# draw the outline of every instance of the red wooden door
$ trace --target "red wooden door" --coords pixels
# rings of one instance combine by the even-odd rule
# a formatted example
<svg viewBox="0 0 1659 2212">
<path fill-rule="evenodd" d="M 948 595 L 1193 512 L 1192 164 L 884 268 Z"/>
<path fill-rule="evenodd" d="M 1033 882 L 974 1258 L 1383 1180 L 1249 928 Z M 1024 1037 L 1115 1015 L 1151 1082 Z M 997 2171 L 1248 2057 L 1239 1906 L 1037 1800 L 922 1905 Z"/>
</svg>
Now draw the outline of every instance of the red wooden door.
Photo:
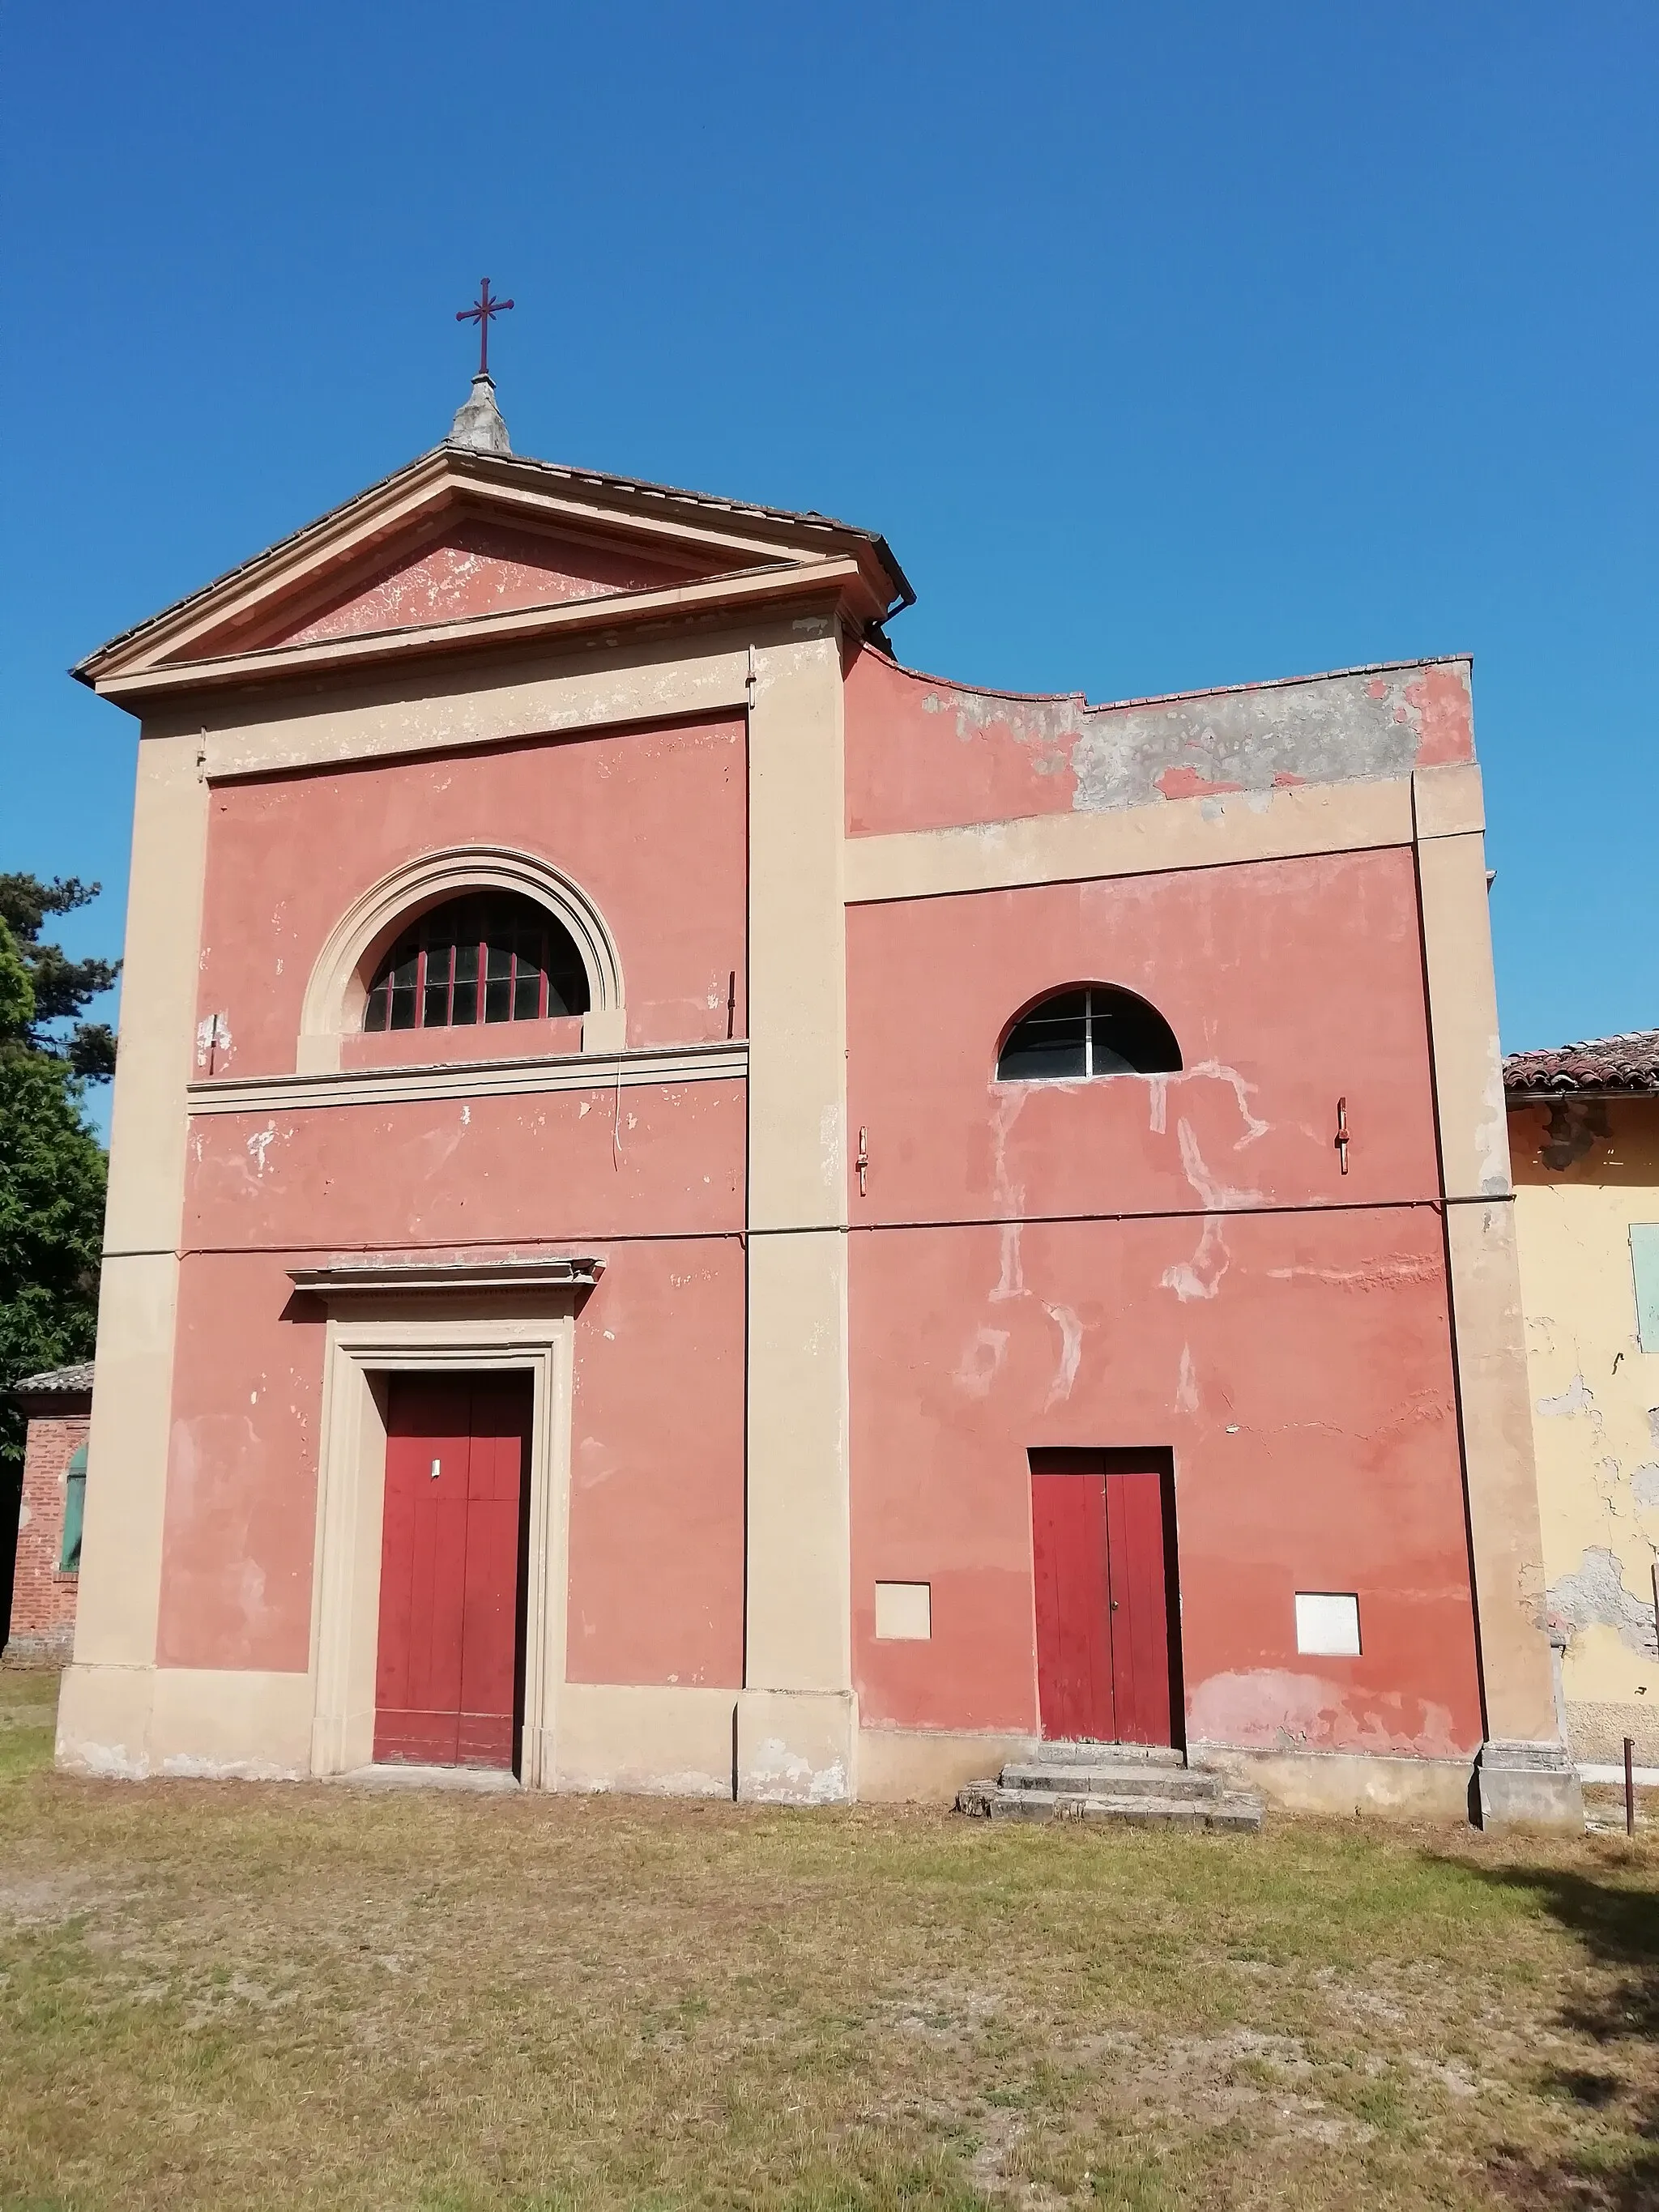
<svg viewBox="0 0 1659 2212">
<path fill-rule="evenodd" d="M 1114 1699 L 1118 1741 L 1165 1746 L 1173 1742 L 1169 1632 L 1169 1577 L 1165 1546 L 1166 1523 L 1162 1471 L 1157 1468 L 1127 1471 L 1114 1468 L 1104 1475 Z"/>
<path fill-rule="evenodd" d="M 1169 1619 L 1170 1586 L 1164 1468 L 1156 1459 L 1125 1466 L 1126 1454 L 1066 1450 L 1031 1454 L 1032 1512 L 1040 1726 L 1044 1738 L 1169 1744 L 1175 1741 Z"/>
<path fill-rule="evenodd" d="M 1046 1738 L 1113 1740 L 1115 1731 L 1112 1682 L 1104 1478 L 1097 1467 L 1093 1472 L 1079 1468 L 1032 1470 L 1032 1496 L 1039 1698 L 1042 1733 Z"/>
<path fill-rule="evenodd" d="M 389 1397 L 376 1692 L 375 1760 L 511 1768 L 514 1764 L 520 1691 L 521 1535 L 527 1492 L 531 1384 L 527 1376 L 393 1376 Z"/>
</svg>

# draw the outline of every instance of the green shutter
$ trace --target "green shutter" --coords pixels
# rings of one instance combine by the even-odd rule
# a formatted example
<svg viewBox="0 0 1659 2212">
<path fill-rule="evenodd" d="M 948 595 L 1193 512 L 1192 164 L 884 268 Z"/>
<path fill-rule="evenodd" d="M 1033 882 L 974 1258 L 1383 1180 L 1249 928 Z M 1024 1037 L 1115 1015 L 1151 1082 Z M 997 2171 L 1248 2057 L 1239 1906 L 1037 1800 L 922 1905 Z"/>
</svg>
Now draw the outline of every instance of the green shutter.
<svg viewBox="0 0 1659 2212">
<path fill-rule="evenodd" d="M 88 1450 L 84 1444 L 74 1452 L 67 1468 L 65 1502 L 58 1571 L 68 1572 L 78 1571 L 82 1544 Z"/>
<path fill-rule="evenodd" d="M 1659 1352 L 1659 1224 L 1632 1224 L 1630 1230 L 1639 1342 L 1644 1352 Z"/>
</svg>

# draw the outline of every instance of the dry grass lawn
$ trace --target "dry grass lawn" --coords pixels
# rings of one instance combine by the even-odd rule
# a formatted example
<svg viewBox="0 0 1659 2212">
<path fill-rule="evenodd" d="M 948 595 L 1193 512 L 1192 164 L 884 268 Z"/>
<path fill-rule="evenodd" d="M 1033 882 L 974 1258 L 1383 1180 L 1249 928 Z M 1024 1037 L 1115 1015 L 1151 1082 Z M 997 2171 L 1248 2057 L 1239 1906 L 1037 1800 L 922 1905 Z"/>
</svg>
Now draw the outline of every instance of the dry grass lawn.
<svg viewBox="0 0 1659 2212">
<path fill-rule="evenodd" d="M 343 1788 L 69 1782 L 49 1771 L 52 1679 L 0 1672 L 0 2203 L 14 2212 L 122 2208 L 772 2208 L 958 2212 L 968 2207 L 1645 2206 L 1659 2203 L 1659 1850 L 1620 1838 L 1494 1846 L 1465 1834 L 1274 1820 L 1261 1839 L 997 1829 L 931 1812 L 792 1813 L 633 1802 L 369 1795 Z"/>
</svg>

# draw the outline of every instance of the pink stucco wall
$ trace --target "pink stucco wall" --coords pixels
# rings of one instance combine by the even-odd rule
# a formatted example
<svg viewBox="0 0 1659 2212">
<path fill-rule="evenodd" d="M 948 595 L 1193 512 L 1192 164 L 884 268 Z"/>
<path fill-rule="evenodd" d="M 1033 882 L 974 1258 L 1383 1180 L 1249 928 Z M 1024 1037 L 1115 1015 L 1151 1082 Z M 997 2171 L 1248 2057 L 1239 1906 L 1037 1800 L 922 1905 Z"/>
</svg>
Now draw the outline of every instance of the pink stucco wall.
<svg viewBox="0 0 1659 2212">
<path fill-rule="evenodd" d="M 1191 1736 L 1254 1746 L 1455 1754 L 1480 1737 L 1414 872 L 1409 849 L 862 906 L 849 914 L 849 1119 L 868 1130 L 868 1195 L 850 1186 L 855 1675 L 871 1724 L 1029 1729 L 1036 1718 L 1028 1449 L 1046 1445 L 1166 1447 L 1175 1453 L 1188 1728 Z M 1185 1073 L 1066 1084 L 998 1084 L 996 1050 L 1011 1018 L 1042 991 L 1091 981 L 1121 984 L 1156 1003 L 1176 1031 Z M 1364 1656 L 1309 1661 L 1295 1650 L 1296 1590 L 1358 1593 Z M 875 1580 L 931 1582 L 933 1638 L 909 1644 L 874 1639 Z M 1340 1096 L 1354 1135 L 1346 1177 L 1333 1141 Z"/>
<path fill-rule="evenodd" d="M 201 966 L 199 1074 L 250 1076 L 292 1072 L 306 984 L 326 937 L 356 898 L 393 869 L 426 853 L 466 844 L 504 845 L 550 861 L 577 883 L 607 920 L 621 956 L 630 1045 L 708 1042 L 745 1032 L 746 774 L 742 722 L 720 720 L 523 743 L 491 750 L 356 765 L 341 771 L 222 783 L 212 792 Z M 518 1025 L 499 1024 L 489 1030 L 490 1051 Z M 738 1001 L 727 1012 L 733 971 Z"/>
<path fill-rule="evenodd" d="M 605 1274 L 579 1310 L 572 1432 L 570 1677 L 589 1682 L 738 1684 L 742 1641 L 743 1261 L 735 1237 L 605 1243 Z M 183 1268 L 157 1655 L 163 1666 L 303 1671 L 309 1656 L 324 1316 L 319 1303 L 293 1291 L 285 1267 L 325 1254 L 194 1254 Z"/>
<path fill-rule="evenodd" d="M 474 1259 L 580 1249 L 603 1257 L 606 1271 L 578 1315 L 570 1515 L 569 1672 L 580 1681 L 738 1684 L 742 1643 L 745 1097 L 742 1080 L 724 1079 L 194 1117 L 190 1133 L 158 1656 L 164 1665 L 300 1670 L 309 1662 L 323 1337 L 321 1307 L 292 1291 L 288 1268 L 352 1254 Z M 539 853 L 580 883 L 604 915 L 621 955 L 630 1044 L 710 1042 L 744 1034 L 746 789 L 742 724 L 720 721 L 217 786 L 212 796 L 200 1006 L 215 1034 L 215 1077 L 291 1071 L 304 987 L 319 949 L 343 911 L 373 882 L 420 853 L 473 841 Z M 578 1024 L 548 1022 L 437 1033 L 422 1059 L 579 1049 Z M 347 1050 L 346 1062 L 398 1057 L 401 1036 L 380 1051 Z"/>
</svg>

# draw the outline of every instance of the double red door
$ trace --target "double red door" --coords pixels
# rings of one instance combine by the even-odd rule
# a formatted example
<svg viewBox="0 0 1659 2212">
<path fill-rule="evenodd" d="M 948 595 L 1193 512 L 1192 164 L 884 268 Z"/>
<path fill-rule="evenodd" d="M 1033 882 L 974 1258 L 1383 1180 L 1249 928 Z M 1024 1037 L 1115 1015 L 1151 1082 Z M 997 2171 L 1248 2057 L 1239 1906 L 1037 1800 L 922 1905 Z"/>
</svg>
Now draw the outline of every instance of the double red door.
<svg viewBox="0 0 1659 2212">
<path fill-rule="evenodd" d="M 1171 1474 L 1165 1455 L 1057 1450 L 1030 1454 L 1040 1721 L 1045 1739 L 1174 1744 L 1178 1705 L 1170 1633 L 1175 1584 Z"/>
<path fill-rule="evenodd" d="M 527 1506 L 532 1384 L 529 1376 L 480 1373 L 475 1376 L 393 1375 L 390 1382 L 377 1667 L 374 1757 L 377 1761 L 511 1768 L 514 1764 L 521 1695 L 522 1575 Z"/>
</svg>

